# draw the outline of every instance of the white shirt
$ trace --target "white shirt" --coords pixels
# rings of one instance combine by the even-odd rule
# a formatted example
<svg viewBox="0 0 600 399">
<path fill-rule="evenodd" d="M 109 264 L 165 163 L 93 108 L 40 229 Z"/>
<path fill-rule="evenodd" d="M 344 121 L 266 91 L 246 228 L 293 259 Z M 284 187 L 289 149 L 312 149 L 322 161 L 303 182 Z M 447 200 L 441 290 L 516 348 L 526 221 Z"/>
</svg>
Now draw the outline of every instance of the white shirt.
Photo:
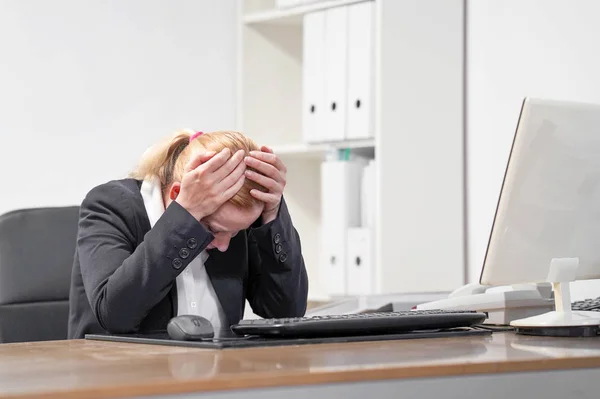
<svg viewBox="0 0 600 399">
<path fill-rule="evenodd" d="M 215 331 L 219 331 L 224 324 L 225 316 L 204 265 L 209 256 L 205 249 L 194 259 L 189 264 L 178 276 L 176 280 L 178 307 L 178 315 L 188 314 L 202 316 L 210 321 Z M 157 177 L 144 180 L 141 187 L 141 193 L 146 211 L 152 228 L 165 211 L 161 190 L 160 183 Z"/>
</svg>

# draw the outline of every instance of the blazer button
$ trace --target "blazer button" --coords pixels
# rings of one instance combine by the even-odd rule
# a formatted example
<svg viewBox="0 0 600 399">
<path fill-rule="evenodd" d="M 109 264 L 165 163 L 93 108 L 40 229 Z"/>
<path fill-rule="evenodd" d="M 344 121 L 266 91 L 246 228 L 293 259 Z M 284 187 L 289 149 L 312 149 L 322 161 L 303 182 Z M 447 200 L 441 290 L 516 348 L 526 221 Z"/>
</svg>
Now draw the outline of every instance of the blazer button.
<svg viewBox="0 0 600 399">
<path fill-rule="evenodd" d="M 279 244 L 281 240 L 281 235 L 278 233 L 276 233 L 273 238 L 273 242 L 276 244 Z"/>
<path fill-rule="evenodd" d="M 279 261 L 282 263 L 283 263 L 287 260 L 287 256 L 288 257 L 286 253 L 282 253 L 279 257 Z"/>
<path fill-rule="evenodd" d="M 194 238 L 190 238 L 187 242 L 187 247 L 193 250 L 194 249 L 198 246 L 197 240 Z"/>
<path fill-rule="evenodd" d="M 190 253 L 190 251 L 186 248 L 181 248 L 179 252 L 180 257 L 183 259 L 185 259 L 189 257 Z"/>
<path fill-rule="evenodd" d="M 183 266 L 183 262 L 178 258 L 174 258 L 172 262 L 172 267 L 177 270 L 178 270 Z"/>
<path fill-rule="evenodd" d="M 282 246 L 281 244 L 277 244 L 275 247 L 275 253 L 278 254 L 282 251 Z"/>
</svg>

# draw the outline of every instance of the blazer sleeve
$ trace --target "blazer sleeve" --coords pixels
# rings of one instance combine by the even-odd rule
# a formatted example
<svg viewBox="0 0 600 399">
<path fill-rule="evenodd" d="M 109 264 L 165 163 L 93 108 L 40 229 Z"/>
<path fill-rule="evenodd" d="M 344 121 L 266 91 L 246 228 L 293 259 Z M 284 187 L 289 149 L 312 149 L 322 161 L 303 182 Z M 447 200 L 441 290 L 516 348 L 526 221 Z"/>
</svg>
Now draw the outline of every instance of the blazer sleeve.
<svg viewBox="0 0 600 399">
<path fill-rule="evenodd" d="M 81 204 L 77 248 L 84 287 L 91 307 L 100 325 L 110 333 L 122 333 L 135 332 L 148 312 L 167 295 L 177 275 L 209 244 L 213 237 L 196 219 L 177 203 L 173 202 L 151 230 L 146 233 L 141 244 L 137 245 L 139 241 L 139 214 L 136 218 L 133 194 L 125 187 L 116 183 L 107 183 L 92 190 Z"/>
<path fill-rule="evenodd" d="M 275 220 L 259 227 L 251 228 L 248 233 L 249 243 L 249 277 L 246 297 L 255 314 L 265 318 L 292 317 L 299 317 L 305 314 L 307 305 L 308 285 L 308 279 L 301 248 L 300 238 L 293 224 L 284 199 L 282 199 L 278 215 Z"/>
</svg>

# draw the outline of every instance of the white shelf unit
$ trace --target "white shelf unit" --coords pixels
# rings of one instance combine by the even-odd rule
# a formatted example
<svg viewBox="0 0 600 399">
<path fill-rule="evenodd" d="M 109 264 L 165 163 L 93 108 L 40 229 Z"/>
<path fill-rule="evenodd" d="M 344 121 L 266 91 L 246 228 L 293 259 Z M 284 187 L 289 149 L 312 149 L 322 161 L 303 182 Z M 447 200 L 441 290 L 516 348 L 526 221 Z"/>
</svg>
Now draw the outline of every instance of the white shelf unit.
<svg viewBox="0 0 600 399">
<path fill-rule="evenodd" d="M 288 24 L 301 25 L 304 14 L 330 8 L 343 6 L 364 1 L 366 0 L 331 0 L 327 1 L 314 1 L 289 8 L 277 9 L 273 2 L 255 1 L 253 8 L 249 8 L 249 13 L 243 15 L 242 22 L 248 25 L 253 24 Z"/>
<path fill-rule="evenodd" d="M 449 291 L 465 283 L 464 226 L 464 178 L 463 86 L 464 0 L 446 0 L 442 2 L 424 2 L 420 0 L 375 0 L 376 16 L 376 110 L 374 139 L 317 144 L 307 144 L 302 141 L 302 59 L 303 15 L 308 12 L 360 2 L 365 0 L 318 1 L 286 9 L 276 9 L 276 0 L 239 0 L 238 128 L 261 144 L 269 145 L 283 158 L 288 168 L 288 182 L 285 194 L 294 223 L 300 235 L 310 283 L 309 299 L 326 299 L 326 281 L 321 281 L 319 266 L 321 249 L 320 162 L 329 150 L 341 148 L 355 148 L 375 155 L 377 171 L 377 211 L 375 236 L 376 294 Z"/>
<path fill-rule="evenodd" d="M 273 149 L 278 155 L 287 159 L 290 157 L 314 157 L 320 160 L 329 152 L 339 149 L 374 149 L 375 145 L 375 139 L 360 139 L 358 140 L 346 140 L 334 142 L 286 144 L 274 147 Z"/>
</svg>

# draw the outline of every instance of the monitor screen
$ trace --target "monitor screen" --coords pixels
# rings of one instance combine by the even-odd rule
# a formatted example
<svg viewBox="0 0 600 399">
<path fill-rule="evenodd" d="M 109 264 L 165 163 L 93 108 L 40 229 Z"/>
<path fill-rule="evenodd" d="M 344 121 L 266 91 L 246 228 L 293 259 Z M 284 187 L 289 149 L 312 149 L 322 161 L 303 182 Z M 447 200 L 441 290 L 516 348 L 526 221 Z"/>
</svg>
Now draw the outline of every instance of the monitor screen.
<svg viewBox="0 0 600 399">
<path fill-rule="evenodd" d="M 577 260 L 576 280 L 600 278 L 600 106 L 595 105 L 527 98 L 523 103 L 501 190 L 480 279 L 480 284 L 497 285 L 549 281 L 553 261 L 565 259 Z"/>
</svg>

